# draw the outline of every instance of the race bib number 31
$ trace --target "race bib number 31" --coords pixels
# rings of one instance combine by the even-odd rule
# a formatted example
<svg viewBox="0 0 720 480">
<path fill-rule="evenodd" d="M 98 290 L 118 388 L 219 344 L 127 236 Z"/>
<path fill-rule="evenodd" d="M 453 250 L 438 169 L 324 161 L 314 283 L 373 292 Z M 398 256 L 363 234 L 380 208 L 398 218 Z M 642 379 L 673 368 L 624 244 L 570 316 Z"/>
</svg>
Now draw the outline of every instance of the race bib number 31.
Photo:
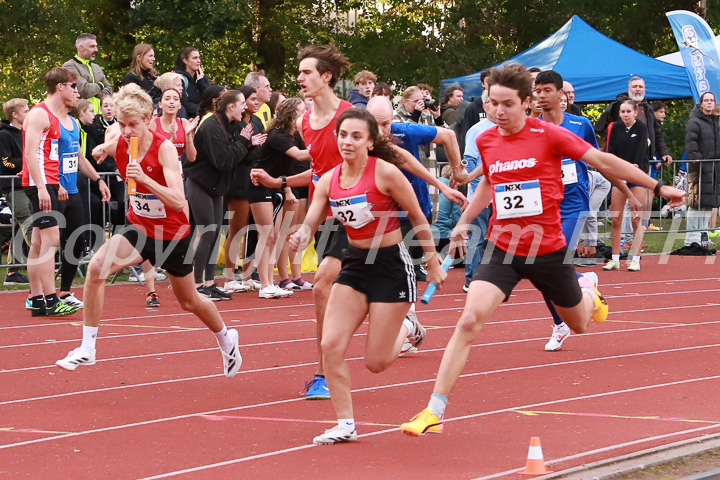
<svg viewBox="0 0 720 480">
<path fill-rule="evenodd" d="M 509 183 L 496 185 L 494 189 L 494 198 L 496 210 L 496 218 L 501 219 L 514 218 L 538 215 L 543 212 L 541 192 L 540 185 L 538 180 L 533 180 L 517 183 Z"/>
<path fill-rule="evenodd" d="M 131 197 L 130 202 L 136 215 L 147 218 L 160 219 L 166 218 L 166 210 L 162 201 L 152 194 L 137 193 L 135 196 Z"/>
<path fill-rule="evenodd" d="M 78 151 L 71 153 L 64 153 L 62 157 L 62 170 L 63 174 L 76 173 L 78 170 Z"/>
<path fill-rule="evenodd" d="M 330 203 L 333 216 L 345 226 L 357 229 L 362 227 L 374 220 L 374 216 L 367 201 L 366 194 L 340 199 L 330 199 Z"/>
</svg>

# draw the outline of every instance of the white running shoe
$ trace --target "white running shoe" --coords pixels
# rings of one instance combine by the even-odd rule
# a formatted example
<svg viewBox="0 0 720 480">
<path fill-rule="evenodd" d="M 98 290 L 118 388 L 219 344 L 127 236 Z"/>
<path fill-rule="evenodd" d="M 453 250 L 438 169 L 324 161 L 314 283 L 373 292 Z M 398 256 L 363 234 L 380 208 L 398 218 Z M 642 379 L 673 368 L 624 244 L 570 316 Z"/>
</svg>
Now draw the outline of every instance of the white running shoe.
<svg viewBox="0 0 720 480">
<path fill-rule="evenodd" d="M 94 365 L 96 361 L 96 351 L 88 352 L 79 347 L 69 352 L 69 353 L 64 359 L 58 360 L 55 364 L 60 367 L 73 372 L 79 365 Z"/>
<path fill-rule="evenodd" d="M 28 310 L 32 310 L 32 300 L 31 302 L 30 298 L 26 298 L 25 304 L 25 308 Z"/>
<path fill-rule="evenodd" d="M 627 268 L 627 270 L 631 272 L 635 272 L 640 271 L 640 263 L 634 260 L 632 261 L 631 261 Z"/>
<path fill-rule="evenodd" d="M 415 309 L 415 304 L 413 303 L 407 313 L 406 318 L 410 320 L 414 325 L 414 334 L 408 335 L 407 340 L 411 343 L 413 347 L 419 347 L 424 342 L 426 335 L 426 330 L 418 321 Z"/>
<path fill-rule="evenodd" d="M 252 290 L 252 288 L 250 285 L 246 285 L 240 281 L 233 280 L 231 281 L 226 281 L 223 288 L 225 292 L 230 293 L 246 292 Z"/>
<path fill-rule="evenodd" d="M 401 351 L 398 356 L 404 356 L 404 355 L 416 353 L 419 350 L 407 339 L 406 338 L 402 347 L 401 346 Z"/>
<path fill-rule="evenodd" d="M 561 350 L 564 341 L 570 336 L 571 332 L 570 328 L 563 322 L 559 325 L 553 325 L 553 333 L 550 339 L 544 347 L 545 351 L 557 351 Z"/>
<path fill-rule="evenodd" d="M 157 271 L 156 270 L 155 276 L 155 280 L 158 281 L 163 281 L 167 279 L 167 274 L 166 276 L 163 272 Z"/>
<path fill-rule="evenodd" d="M 614 260 L 610 260 L 601 268 L 606 271 L 615 270 L 620 270 L 620 264 L 618 261 Z"/>
<path fill-rule="evenodd" d="M 326 431 L 312 440 L 315 445 L 329 445 L 339 443 L 357 442 L 357 431 L 349 432 L 344 428 L 336 424 L 336 426 Z"/>
<path fill-rule="evenodd" d="M 252 291 L 257 291 L 261 290 L 262 287 L 260 282 L 256 280 L 250 279 L 246 280 L 243 280 L 242 283 L 244 285 L 249 286 Z"/>
<path fill-rule="evenodd" d="M 260 290 L 259 291 L 259 297 L 267 299 L 280 298 L 290 296 L 294 293 L 292 290 L 288 290 L 282 289 L 274 285 L 270 285 Z"/>
<path fill-rule="evenodd" d="M 233 377 L 240 369 L 242 362 L 242 357 L 239 350 L 239 335 L 236 329 L 228 330 L 228 336 L 232 337 L 233 341 L 233 346 L 229 353 L 227 353 L 221 349 L 224 367 L 224 373 L 227 378 Z"/>
<path fill-rule="evenodd" d="M 133 272 L 129 274 L 128 280 L 131 282 L 141 282 L 139 281 L 145 282 L 145 277 L 143 272 L 140 272 L 138 276 Z"/>
<path fill-rule="evenodd" d="M 69 293 L 71 294 L 59 299 L 62 301 L 66 304 L 80 309 L 84 307 L 84 302 L 83 302 L 75 297 L 74 293 Z"/>
</svg>

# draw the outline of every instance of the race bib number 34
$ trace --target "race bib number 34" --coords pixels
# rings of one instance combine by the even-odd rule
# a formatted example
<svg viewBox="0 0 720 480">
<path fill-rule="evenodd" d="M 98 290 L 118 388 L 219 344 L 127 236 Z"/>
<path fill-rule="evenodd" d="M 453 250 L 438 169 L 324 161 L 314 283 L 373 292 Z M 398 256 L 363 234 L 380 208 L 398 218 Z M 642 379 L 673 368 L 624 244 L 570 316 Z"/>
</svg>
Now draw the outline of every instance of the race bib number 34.
<svg viewBox="0 0 720 480">
<path fill-rule="evenodd" d="M 166 218 L 166 210 L 162 201 L 152 194 L 137 193 L 135 196 L 131 197 L 130 202 L 136 215 L 147 218 L 158 219 Z"/>
<path fill-rule="evenodd" d="M 518 183 L 509 183 L 496 185 L 494 189 L 494 198 L 496 209 L 496 218 L 501 219 L 514 218 L 538 215 L 543 212 L 540 184 L 538 180 L 532 180 Z"/>
<path fill-rule="evenodd" d="M 364 194 L 341 199 L 330 199 L 330 203 L 333 216 L 345 226 L 357 229 L 362 227 L 374 220 L 374 216 L 367 201 L 367 196 Z"/>
</svg>

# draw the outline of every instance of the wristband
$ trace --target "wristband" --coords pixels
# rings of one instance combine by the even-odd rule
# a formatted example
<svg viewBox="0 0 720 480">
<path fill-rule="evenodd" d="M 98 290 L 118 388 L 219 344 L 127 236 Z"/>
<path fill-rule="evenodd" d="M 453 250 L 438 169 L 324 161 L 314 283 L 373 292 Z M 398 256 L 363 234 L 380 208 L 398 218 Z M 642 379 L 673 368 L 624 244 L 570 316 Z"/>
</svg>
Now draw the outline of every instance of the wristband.
<svg viewBox="0 0 720 480">
<path fill-rule="evenodd" d="M 287 186 L 287 180 L 286 176 L 280 176 L 281 182 L 282 182 L 281 187 L 281 189 L 285 189 Z"/>
<path fill-rule="evenodd" d="M 454 169 L 465 168 L 469 164 L 468 160 L 464 159 L 461 159 L 458 165 L 452 166 L 451 165 L 451 169 L 456 170 Z"/>
<path fill-rule="evenodd" d="M 654 194 L 660 196 L 660 193 L 659 193 L 662 186 L 666 184 L 665 183 L 664 180 L 660 179 L 657 183 L 653 190 Z"/>
<path fill-rule="evenodd" d="M 100 180 L 101 181 L 104 181 L 102 177 L 100 175 L 95 181 L 95 183 L 99 185 Z"/>
</svg>

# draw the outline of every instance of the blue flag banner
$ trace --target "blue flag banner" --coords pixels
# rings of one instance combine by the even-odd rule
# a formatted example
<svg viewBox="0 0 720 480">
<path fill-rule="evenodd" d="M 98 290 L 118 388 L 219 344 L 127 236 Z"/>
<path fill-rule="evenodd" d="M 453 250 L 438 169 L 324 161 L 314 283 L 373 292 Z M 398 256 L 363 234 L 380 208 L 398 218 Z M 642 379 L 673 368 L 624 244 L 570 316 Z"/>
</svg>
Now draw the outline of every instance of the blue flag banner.
<svg viewBox="0 0 720 480">
<path fill-rule="evenodd" d="M 720 57 L 715 39 L 715 34 L 703 18 L 692 12 L 681 10 L 666 13 L 672 28 L 683 59 L 695 102 L 698 103 L 703 92 L 712 91 L 716 96 L 720 96 Z"/>
</svg>

